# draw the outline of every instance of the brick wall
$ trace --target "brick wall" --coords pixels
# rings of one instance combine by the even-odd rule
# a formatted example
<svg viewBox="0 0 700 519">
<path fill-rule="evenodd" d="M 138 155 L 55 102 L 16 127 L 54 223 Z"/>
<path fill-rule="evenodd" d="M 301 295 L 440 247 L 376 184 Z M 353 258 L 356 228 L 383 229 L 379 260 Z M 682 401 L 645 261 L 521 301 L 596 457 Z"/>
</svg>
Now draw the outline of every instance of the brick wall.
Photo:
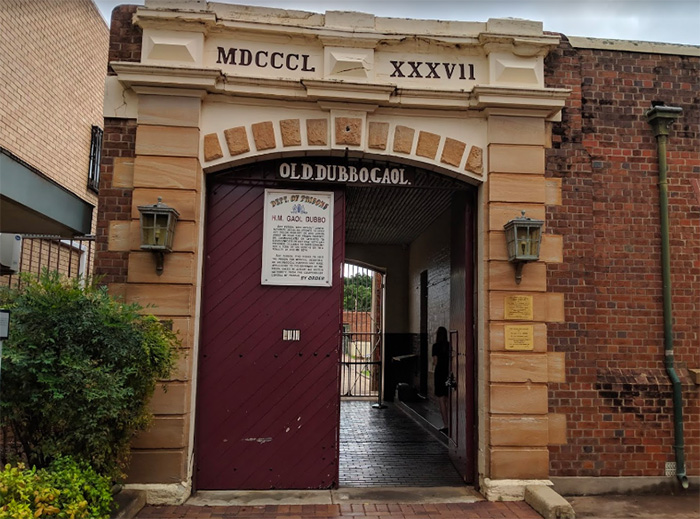
<svg viewBox="0 0 700 519">
<path fill-rule="evenodd" d="M 105 119 L 100 179 L 100 186 L 96 240 L 95 272 L 102 277 L 100 281 L 108 285 L 125 283 L 127 278 L 129 247 L 122 247 L 123 250 L 109 250 L 110 232 L 114 241 L 116 232 L 128 235 L 131 229 L 131 215 L 136 132 L 137 125 L 135 119 Z"/>
<path fill-rule="evenodd" d="M 67 0 L 59 2 L 31 2 L 20 0 L 3 0 L 0 10 L 0 77 L 2 81 L 0 100 L 0 145 L 91 204 L 96 205 L 97 197 L 87 189 L 88 168 L 92 125 L 102 126 L 102 114 L 104 71 L 108 46 L 108 28 L 91 0 Z"/>
<path fill-rule="evenodd" d="M 98 222 L 96 234 L 97 248 L 95 271 L 102 276 L 102 282 L 108 285 L 116 285 L 126 283 L 128 270 L 129 243 L 117 250 L 109 250 L 110 233 L 113 240 L 130 241 L 133 186 L 133 177 L 137 121 L 133 119 L 106 118 L 104 122 L 104 131 L 100 181 L 100 191 L 98 213 Z M 131 24 L 131 20 L 138 6 L 122 5 L 113 9 L 110 25 L 109 61 L 140 61 L 142 29 Z M 114 74 L 108 70 L 107 74 Z"/>
<path fill-rule="evenodd" d="M 664 345 L 656 141 L 644 114 L 655 100 L 684 108 L 683 116 L 673 124 L 669 138 L 668 155 L 675 359 L 683 384 L 687 474 L 700 475 L 700 407 L 697 388 L 689 381 L 687 368 L 700 368 L 700 314 L 698 310 L 700 279 L 700 208 L 691 183 L 700 175 L 699 110 L 697 88 L 700 66 L 699 58 L 572 48 L 566 40 L 546 60 L 548 86 L 571 88 L 572 94 L 563 113 L 563 120 L 552 127 L 552 148 L 547 151 L 547 177 L 562 179 L 562 206 L 547 206 L 547 231 L 564 236 L 564 263 L 547 265 L 549 290 L 565 294 L 566 322 L 549 325 L 549 350 L 566 353 L 567 383 L 549 385 L 549 411 L 568 415 L 568 444 L 549 448 L 551 476 L 663 476 L 665 462 L 675 462 L 671 387 L 664 369 Z"/>
<path fill-rule="evenodd" d="M 138 6 L 134 5 L 122 5 L 117 7 L 113 10 L 110 25 L 110 33 L 109 62 L 140 62 L 142 43 L 142 29 L 132 24 L 132 18 Z"/>
</svg>

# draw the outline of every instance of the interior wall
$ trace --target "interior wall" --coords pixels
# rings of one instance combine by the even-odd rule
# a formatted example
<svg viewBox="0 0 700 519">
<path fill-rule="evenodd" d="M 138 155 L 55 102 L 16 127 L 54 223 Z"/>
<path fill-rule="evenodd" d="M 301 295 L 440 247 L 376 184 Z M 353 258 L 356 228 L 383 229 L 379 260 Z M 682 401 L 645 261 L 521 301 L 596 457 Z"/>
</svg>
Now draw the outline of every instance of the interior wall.
<svg viewBox="0 0 700 519">
<path fill-rule="evenodd" d="M 431 347 L 434 342 L 437 328 L 441 326 L 449 328 L 450 316 L 450 213 L 448 209 L 438 217 L 428 229 L 411 244 L 409 251 L 408 274 L 408 296 L 407 303 L 409 318 L 409 331 L 413 334 L 420 334 L 420 278 L 422 270 L 428 272 L 428 356 L 428 396 L 432 398 L 434 393 L 433 387 Z"/>
<path fill-rule="evenodd" d="M 386 275 L 385 310 L 385 333 L 407 333 L 409 328 L 408 309 L 405 303 L 408 297 L 408 248 L 398 245 L 347 244 L 345 257 L 348 262 L 356 261 L 384 271 Z"/>
<path fill-rule="evenodd" d="M 420 275 L 423 270 L 428 270 L 428 330 L 430 337 L 429 343 L 432 344 L 436 330 L 440 326 L 449 327 L 450 281 L 450 213 L 448 209 L 438 217 L 433 224 L 410 245 L 408 267 L 408 298 L 409 332 L 414 333 L 420 333 Z"/>
</svg>

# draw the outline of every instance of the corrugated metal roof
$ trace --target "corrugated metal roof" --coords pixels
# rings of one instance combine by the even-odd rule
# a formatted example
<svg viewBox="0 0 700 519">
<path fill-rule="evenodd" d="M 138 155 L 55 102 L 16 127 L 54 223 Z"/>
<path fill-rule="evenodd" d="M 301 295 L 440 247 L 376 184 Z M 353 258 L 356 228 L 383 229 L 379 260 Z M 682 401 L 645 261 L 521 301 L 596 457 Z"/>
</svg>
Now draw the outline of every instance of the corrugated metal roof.
<svg viewBox="0 0 700 519">
<path fill-rule="evenodd" d="M 346 192 L 346 243 L 369 244 L 404 245 L 409 244 L 428 228 L 433 221 L 449 207 L 452 195 L 455 191 L 465 189 L 465 185 L 457 181 L 417 170 L 414 185 L 410 187 L 378 186 L 348 186 Z"/>
<path fill-rule="evenodd" d="M 217 183 L 228 184 L 249 183 L 254 186 L 262 184 L 279 186 L 292 189 L 337 189 L 344 186 L 346 194 L 346 243 L 396 245 L 408 245 L 430 226 L 433 221 L 449 207 L 453 193 L 471 188 L 467 184 L 458 180 L 416 168 L 405 167 L 412 179 L 412 185 L 408 186 L 341 184 L 325 184 L 306 182 L 289 183 L 275 178 L 276 162 L 272 161 L 265 163 L 248 165 L 238 169 L 225 171 L 211 175 L 210 180 L 215 191 Z"/>
</svg>

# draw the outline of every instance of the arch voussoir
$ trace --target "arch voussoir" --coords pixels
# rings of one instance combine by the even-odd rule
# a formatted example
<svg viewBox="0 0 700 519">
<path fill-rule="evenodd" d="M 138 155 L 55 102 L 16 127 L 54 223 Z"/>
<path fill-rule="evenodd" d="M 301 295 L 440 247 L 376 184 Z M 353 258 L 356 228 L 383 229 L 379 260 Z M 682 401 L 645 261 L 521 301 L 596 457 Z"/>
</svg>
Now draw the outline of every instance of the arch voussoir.
<svg viewBox="0 0 700 519">
<path fill-rule="evenodd" d="M 202 135 L 202 156 L 205 168 L 241 159 L 267 155 L 280 152 L 287 154 L 298 152 L 342 149 L 403 158 L 412 163 L 424 164 L 432 169 L 436 167 L 480 180 L 484 171 L 484 149 L 476 143 L 468 143 L 457 136 L 422 127 L 419 120 L 413 125 L 373 116 L 359 117 L 324 113 L 305 117 L 290 117 L 284 114 L 277 120 L 261 120 L 229 127 Z"/>
</svg>

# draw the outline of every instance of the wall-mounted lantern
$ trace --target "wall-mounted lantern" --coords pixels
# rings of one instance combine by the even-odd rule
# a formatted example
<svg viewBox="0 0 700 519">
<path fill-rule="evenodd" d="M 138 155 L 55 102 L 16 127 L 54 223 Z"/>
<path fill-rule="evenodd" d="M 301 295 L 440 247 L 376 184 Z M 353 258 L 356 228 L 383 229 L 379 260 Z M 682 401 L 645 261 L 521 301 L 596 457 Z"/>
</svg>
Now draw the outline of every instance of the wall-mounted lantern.
<svg viewBox="0 0 700 519">
<path fill-rule="evenodd" d="M 507 222 L 504 226 L 507 245 L 508 259 L 511 263 L 514 263 L 516 268 L 515 277 L 516 284 L 520 284 L 522 277 L 522 269 L 524 264 L 538 260 L 541 240 L 541 229 L 544 223 L 542 220 L 535 220 L 525 216 L 525 211 L 522 211 L 522 215 Z"/>
<path fill-rule="evenodd" d="M 140 249 L 154 252 L 156 259 L 156 271 L 159 276 L 163 273 L 164 253 L 172 251 L 172 246 L 175 230 L 175 226 L 179 216 L 179 212 L 163 203 L 159 196 L 157 204 L 144 206 L 137 206 L 140 213 L 141 241 Z"/>
</svg>

